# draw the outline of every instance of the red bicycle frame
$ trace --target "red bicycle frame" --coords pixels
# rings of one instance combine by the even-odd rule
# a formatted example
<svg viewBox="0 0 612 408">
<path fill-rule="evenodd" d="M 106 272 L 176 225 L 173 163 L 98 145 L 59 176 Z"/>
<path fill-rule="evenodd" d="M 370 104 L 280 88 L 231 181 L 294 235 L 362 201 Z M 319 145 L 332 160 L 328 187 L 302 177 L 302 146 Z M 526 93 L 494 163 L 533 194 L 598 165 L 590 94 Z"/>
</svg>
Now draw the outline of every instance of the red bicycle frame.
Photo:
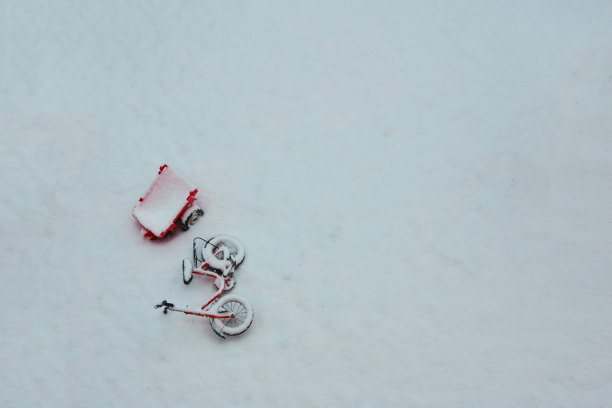
<svg viewBox="0 0 612 408">
<path fill-rule="evenodd" d="M 192 270 L 192 273 L 198 275 L 214 278 L 219 289 L 209 301 L 200 308 L 204 310 L 210 305 L 217 299 L 218 299 L 225 290 L 226 285 L 223 276 L 218 275 L 215 273 L 207 271 L 208 267 L 207 262 L 203 262 L 201 266 Z M 194 315 L 203 317 L 218 318 L 233 318 L 236 316 L 232 313 L 216 314 L 204 312 L 203 313 L 171 307 L 167 310 L 182 312 L 188 315 Z M 222 251 L 220 251 L 212 256 L 216 256 Z"/>
</svg>

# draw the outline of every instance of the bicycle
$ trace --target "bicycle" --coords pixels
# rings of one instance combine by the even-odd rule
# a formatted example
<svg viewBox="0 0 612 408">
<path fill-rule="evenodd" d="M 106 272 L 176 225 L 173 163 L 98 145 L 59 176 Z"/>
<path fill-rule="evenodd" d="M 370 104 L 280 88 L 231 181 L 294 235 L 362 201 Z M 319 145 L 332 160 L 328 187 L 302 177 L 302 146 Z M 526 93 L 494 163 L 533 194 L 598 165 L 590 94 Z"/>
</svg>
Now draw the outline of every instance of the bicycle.
<svg viewBox="0 0 612 408">
<path fill-rule="evenodd" d="M 187 285 L 191 283 L 194 275 L 214 278 L 214 284 L 217 288 L 215 295 L 205 304 L 201 308 L 202 312 L 177 308 L 174 304 L 164 300 L 159 304 L 155 305 L 155 309 L 162 308 L 165 315 L 169 311 L 179 312 L 189 315 L 204 317 L 208 317 L 212 329 L 219 337 L 226 339 L 225 335 L 232 336 L 242 334 L 251 326 L 253 319 L 253 309 L 249 302 L 237 295 L 220 296 L 226 291 L 231 290 L 235 285 L 234 272 L 244 259 L 245 254 L 243 246 L 238 239 L 223 235 L 206 240 L 198 237 L 193 240 L 193 261 L 184 258 L 182 265 L 183 273 L 183 282 Z M 200 267 L 193 267 L 199 263 Z"/>
</svg>

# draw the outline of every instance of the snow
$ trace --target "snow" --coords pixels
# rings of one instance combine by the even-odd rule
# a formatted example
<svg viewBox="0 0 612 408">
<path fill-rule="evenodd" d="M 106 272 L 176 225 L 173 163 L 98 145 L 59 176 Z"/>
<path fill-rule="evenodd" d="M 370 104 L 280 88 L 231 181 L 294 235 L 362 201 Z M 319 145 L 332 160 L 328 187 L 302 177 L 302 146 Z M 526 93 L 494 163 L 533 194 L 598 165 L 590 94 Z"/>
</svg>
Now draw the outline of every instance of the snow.
<svg viewBox="0 0 612 408">
<path fill-rule="evenodd" d="M 66 407 L 319 406 L 600 407 L 612 401 L 612 157 L 612 27 L 610 2 L 488 2 L 308 1 L 167 2 L 157 1 L 26 2 L 6 0 L 0 12 L 0 154 L 4 175 L 0 182 L 0 257 L 2 312 L 0 407 Z M 256 310 L 252 326 L 244 335 L 224 340 L 215 335 L 206 319 L 153 309 L 163 299 L 196 309 L 215 293 L 212 279 L 194 279 L 189 286 L 182 284 L 181 259 L 192 256 L 192 239 L 222 233 L 240 238 L 247 253 L 231 293 L 246 298 Z M 189 230 L 156 242 L 143 239 L 131 212 L 162 162 L 171 165 L 199 188 L 198 198 L 207 213 Z"/>
<path fill-rule="evenodd" d="M 243 262 L 245 255 L 244 245 L 239 239 L 225 235 L 217 235 L 214 237 L 209 238 L 202 248 L 201 254 L 203 259 L 205 259 L 208 266 L 217 270 L 222 271 L 223 276 L 227 277 L 230 270 L 234 265 L 238 266 Z"/>
<path fill-rule="evenodd" d="M 166 166 L 156 178 L 149 188 L 142 201 L 139 201 L 132 211 L 134 215 L 141 225 L 153 233 L 156 237 L 161 237 L 165 231 L 169 228 L 182 210 L 186 205 L 191 192 L 195 190 L 195 186 L 189 183 L 184 179 L 169 166 Z"/>
<path fill-rule="evenodd" d="M 193 265 L 191 261 L 189 259 L 185 258 L 182 263 L 183 278 L 183 282 L 186 284 L 190 283 L 193 277 L 192 270 L 193 272 Z"/>
</svg>

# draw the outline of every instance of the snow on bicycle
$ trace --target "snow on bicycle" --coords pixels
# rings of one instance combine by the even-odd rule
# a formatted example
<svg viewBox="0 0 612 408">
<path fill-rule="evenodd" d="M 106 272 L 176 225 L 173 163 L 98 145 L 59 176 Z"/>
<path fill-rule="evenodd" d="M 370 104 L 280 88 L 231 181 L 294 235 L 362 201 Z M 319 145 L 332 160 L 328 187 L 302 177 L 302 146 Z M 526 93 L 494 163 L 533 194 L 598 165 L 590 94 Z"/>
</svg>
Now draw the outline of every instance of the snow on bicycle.
<svg viewBox="0 0 612 408">
<path fill-rule="evenodd" d="M 209 318 L 210 326 L 216 334 L 223 338 L 227 335 L 232 336 L 242 334 L 251 326 L 253 319 L 253 309 L 249 302 L 239 296 L 234 295 L 222 296 L 224 292 L 232 289 L 235 285 L 235 276 L 236 268 L 243 262 L 245 255 L 244 247 L 240 241 L 235 238 L 224 235 L 220 235 L 207 240 L 200 238 L 195 238 L 193 242 L 193 254 L 192 259 L 184 259 L 182 263 L 183 277 L 184 284 L 189 285 L 195 275 L 213 278 L 217 291 L 211 299 L 201 307 L 201 311 L 192 310 L 179 308 L 165 300 L 155 306 L 155 308 L 163 308 L 164 315 L 169 311 L 180 312 L 184 314 Z"/>
</svg>

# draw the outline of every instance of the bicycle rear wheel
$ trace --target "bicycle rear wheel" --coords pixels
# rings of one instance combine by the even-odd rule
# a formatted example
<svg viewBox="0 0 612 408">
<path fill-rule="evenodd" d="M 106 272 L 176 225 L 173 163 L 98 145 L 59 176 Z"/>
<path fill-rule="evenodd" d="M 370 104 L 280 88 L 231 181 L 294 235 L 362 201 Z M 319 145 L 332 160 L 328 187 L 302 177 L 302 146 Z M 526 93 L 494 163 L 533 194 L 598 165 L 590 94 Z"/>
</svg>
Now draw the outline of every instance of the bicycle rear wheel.
<svg viewBox="0 0 612 408">
<path fill-rule="evenodd" d="M 224 254 L 225 259 L 232 259 L 238 266 L 244 259 L 245 255 L 244 244 L 236 238 L 225 235 L 219 235 L 212 238 L 207 242 L 204 245 L 202 249 L 202 254 L 204 259 L 208 259 L 211 257 L 222 248 L 227 248 L 229 252 L 228 254 Z"/>
</svg>

